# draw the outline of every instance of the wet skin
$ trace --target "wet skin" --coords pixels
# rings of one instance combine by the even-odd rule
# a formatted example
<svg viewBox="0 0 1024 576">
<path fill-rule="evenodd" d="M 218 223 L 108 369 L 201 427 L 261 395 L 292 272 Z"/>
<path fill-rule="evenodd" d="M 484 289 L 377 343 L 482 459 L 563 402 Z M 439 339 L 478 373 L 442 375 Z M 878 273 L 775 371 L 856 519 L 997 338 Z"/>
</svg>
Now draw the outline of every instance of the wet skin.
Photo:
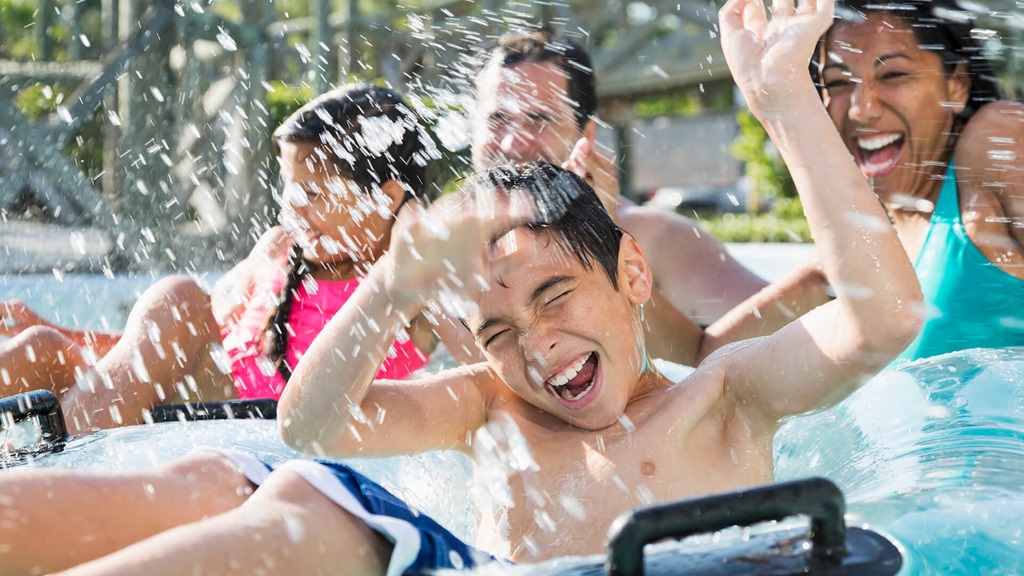
<svg viewBox="0 0 1024 576">
<path fill-rule="evenodd" d="M 554 62 L 525 63 L 503 68 L 498 60 L 491 60 L 479 75 L 476 85 L 476 114 L 473 125 L 472 151 L 475 170 L 481 170 L 513 162 L 544 160 L 565 167 L 583 177 L 601 196 L 606 207 L 620 225 L 634 234 L 644 247 L 653 266 L 659 291 L 648 311 L 653 332 L 649 340 L 654 356 L 688 364 L 696 364 L 701 330 L 690 318 L 709 324 L 765 285 L 763 281 L 734 260 L 716 240 L 688 219 L 656 209 L 620 204 L 616 169 L 609 158 L 596 150 L 596 122 L 589 119 L 581 130 L 575 117 L 564 71 Z"/>
</svg>

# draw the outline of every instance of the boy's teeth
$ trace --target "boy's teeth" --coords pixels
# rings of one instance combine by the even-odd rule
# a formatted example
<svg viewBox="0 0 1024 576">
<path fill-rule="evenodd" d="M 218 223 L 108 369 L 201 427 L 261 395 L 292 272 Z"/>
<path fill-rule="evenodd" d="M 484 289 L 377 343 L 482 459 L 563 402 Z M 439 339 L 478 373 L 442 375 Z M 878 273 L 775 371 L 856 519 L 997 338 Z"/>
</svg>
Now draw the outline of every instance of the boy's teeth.
<svg viewBox="0 0 1024 576">
<path fill-rule="evenodd" d="M 863 149 L 870 151 L 878 150 L 895 142 L 900 139 L 901 135 L 897 134 L 886 135 L 870 137 L 858 138 L 858 146 Z"/>
<path fill-rule="evenodd" d="M 575 377 L 585 364 L 589 357 L 589 355 L 582 358 L 575 363 L 569 366 L 562 372 L 548 379 L 548 383 L 555 387 L 563 386 Z"/>
</svg>

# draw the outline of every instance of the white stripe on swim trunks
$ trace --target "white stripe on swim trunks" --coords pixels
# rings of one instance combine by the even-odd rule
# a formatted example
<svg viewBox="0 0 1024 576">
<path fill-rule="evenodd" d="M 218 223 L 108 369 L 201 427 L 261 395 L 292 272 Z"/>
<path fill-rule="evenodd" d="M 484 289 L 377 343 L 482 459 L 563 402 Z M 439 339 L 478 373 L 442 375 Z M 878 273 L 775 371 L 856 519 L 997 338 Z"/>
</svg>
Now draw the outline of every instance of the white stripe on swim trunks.
<svg viewBox="0 0 1024 576">
<path fill-rule="evenodd" d="M 340 481 L 331 469 L 317 462 L 309 460 L 292 460 L 279 465 L 274 471 L 287 470 L 297 473 L 318 490 L 341 507 L 364 521 L 369 526 L 382 534 L 394 543 L 394 548 L 387 571 L 387 576 L 400 576 L 416 559 L 420 550 L 420 534 L 418 529 L 407 521 L 396 518 L 371 514 Z"/>
<path fill-rule="evenodd" d="M 275 466 L 273 471 L 288 470 L 300 475 L 311 485 L 342 508 L 360 519 L 373 529 L 379 532 L 395 545 L 388 567 L 387 576 L 400 576 L 416 559 L 420 550 L 420 534 L 418 529 L 407 521 L 386 516 L 375 515 L 366 510 L 362 504 L 340 481 L 330 468 L 312 460 L 291 460 Z M 232 461 L 243 475 L 258 486 L 265 482 L 272 472 L 268 471 L 266 464 L 250 455 L 238 451 L 213 448 L 203 448 L 222 455 Z"/>
</svg>

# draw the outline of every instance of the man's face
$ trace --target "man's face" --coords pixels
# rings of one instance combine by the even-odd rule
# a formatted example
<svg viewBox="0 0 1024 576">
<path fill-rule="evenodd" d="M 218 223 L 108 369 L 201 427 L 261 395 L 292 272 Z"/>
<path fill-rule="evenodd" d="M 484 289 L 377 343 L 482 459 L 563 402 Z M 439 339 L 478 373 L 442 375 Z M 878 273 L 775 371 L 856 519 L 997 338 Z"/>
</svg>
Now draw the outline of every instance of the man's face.
<svg viewBox="0 0 1024 576">
<path fill-rule="evenodd" d="M 484 68 L 477 81 L 477 105 L 473 126 L 472 152 L 475 169 L 482 170 L 503 164 L 544 160 L 559 166 L 566 161 L 581 133 L 574 115 L 574 107 L 568 96 L 566 75 L 557 64 L 551 62 L 518 64 L 511 67 L 503 67 L 498 59 L 494 59 Z"/>
<path fill-rule="evenodd" d="M 629 287 L 616 291 L 602 268 L 587 269 L 553 240 L 551 233 L 518 228 L 500 241 L 515 246 L 517 267 L 504 267 L 490 279 L 490 290 L 481 296 L 478 313 L 468 319 L 468 324 L 489 362 L 506 384 L 525 401 L 573 425 L 584 429 L 599 430 L 616 423 L 637 388 L 643 366 L 641 347 L 635 332 L 637 319 Z"/>
</svg>

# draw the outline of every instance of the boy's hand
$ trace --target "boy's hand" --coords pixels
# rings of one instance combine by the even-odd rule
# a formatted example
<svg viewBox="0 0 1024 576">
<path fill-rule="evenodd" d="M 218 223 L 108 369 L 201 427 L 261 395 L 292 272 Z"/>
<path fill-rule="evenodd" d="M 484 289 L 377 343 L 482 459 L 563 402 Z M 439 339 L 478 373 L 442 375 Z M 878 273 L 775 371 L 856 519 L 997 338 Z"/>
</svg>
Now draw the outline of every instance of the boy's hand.
<svg viewBox="0 0 1024 576">
<path fill-rule="evenodd" d="M 613 220 L 617 222 L 617 214 L 619 206 L 620 188 L 615 165 L 609 157 L 598 149 L 593 141 L 586 137 L 581 137 L 576 143 L 567 161 L 561 166 L 581 177 L 597 194 L 599 198 Z"/>
<path fill-rule="evenodd" d="M 418 203 L 401 212 L 393 230 L 388 256 L 392 262 L 387 289 L 399 302 L 422 302 L 438 291 L 454 293 L 474 302 L 480 293 L 489 289 L 487 280 L 495 266 L 510 266 L 522 254 L 503 237 L 512 229 L 530 222 L 533 215 L 532 203 L 518 193 L 510 195 L 482 187 L 474 187 L 440 199 L 428 208 Z"/>
<path fill-rule="evenodd" d="M 799 106 L 794 105 L 794 92 L 802 88 L 813 91 L 807 67 L 819 40 L 833 22 L 834 0 L 773 0 L 771 10 L 772 16 L 769 21 L 763 0 L 729 0 L 719 12 L 723 50 L 734 80 L 742 92 L 752 112 L 761 120 L 771 120 L 775 115 L 800 114 Z"/>
<path fill-rule="evenodd" d="M 254 258 L 262 265 L 270 266 L 277 265 L 292 248 L 295 244 L 294 238 L 282 225 L 278 225 L 271 228 L 261 236 L 256 245 L 250 253 L 250 257 Z"/>
</svg>

